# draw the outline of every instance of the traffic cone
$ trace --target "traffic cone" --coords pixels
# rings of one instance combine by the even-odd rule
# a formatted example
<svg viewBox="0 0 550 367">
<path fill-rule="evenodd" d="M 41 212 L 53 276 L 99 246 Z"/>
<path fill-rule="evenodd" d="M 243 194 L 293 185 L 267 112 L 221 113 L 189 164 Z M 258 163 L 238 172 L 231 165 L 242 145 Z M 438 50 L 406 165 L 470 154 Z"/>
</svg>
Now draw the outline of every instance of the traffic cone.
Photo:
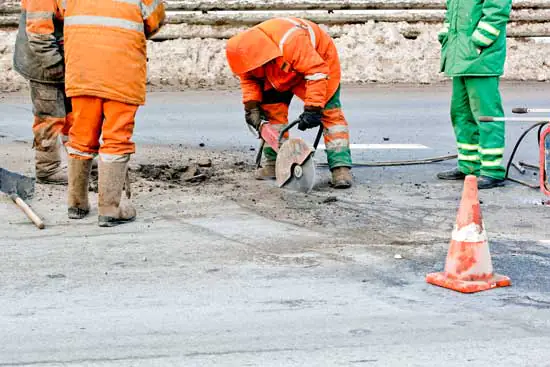
<svg viewBox="0 0 550 367">
<path fill-rule="evenodd" d="M 452 239 L 448 253 L 444 272 L 427 274 L 426 282 L 464 293 L 472 293 L 511 285 L 511 281 L 508 277 L 494 273 L 491 258 L 487 237 L 483 224 L 478 194 L 477 177 L 470 175 L 465 178 L 464 190 L 457 217 L 456 225 L 452 235 Z"/>
</svg>

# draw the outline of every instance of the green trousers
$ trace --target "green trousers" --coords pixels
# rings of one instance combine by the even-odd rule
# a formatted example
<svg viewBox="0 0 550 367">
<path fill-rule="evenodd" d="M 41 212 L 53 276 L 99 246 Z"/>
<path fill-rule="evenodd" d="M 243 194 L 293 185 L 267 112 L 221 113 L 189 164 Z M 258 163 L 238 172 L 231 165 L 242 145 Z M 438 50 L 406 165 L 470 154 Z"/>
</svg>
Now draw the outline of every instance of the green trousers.
<svg viewBox="0 0 550 367">
<path fill-rule="evenodd" d="M 453 77 L 453 92 L 451 104 L 451 117 L 458 148 L 458 165 L 461 172 L 478 176 L 486 176 L 498 179 L 505 179 L 505 169 L 502 164 L 505 145 L 505 122 L 479 122 L 479 116 L 503 117 L 504 115 L 499 88 L 499 77 Z"/>
</svg>

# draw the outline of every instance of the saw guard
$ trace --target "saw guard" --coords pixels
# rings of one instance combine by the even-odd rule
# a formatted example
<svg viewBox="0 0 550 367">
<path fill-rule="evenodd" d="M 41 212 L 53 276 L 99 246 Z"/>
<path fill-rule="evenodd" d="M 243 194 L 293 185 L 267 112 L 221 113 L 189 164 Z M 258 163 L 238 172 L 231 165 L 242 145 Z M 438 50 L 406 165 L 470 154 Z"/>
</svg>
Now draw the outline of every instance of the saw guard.
<svg viewBox="0 0 550 367">
<path fill-rule="evenodd" d="M 276 166 L 276 180 L 279 187 L 283 187 L 293 176 L 293 170 L 296 165 L 303 166 L 308 159 L 313 159 L 313 153 L 316 151 L 311 147 L 301 138 L 292 138 L 282 144 L 277 155 Z M 309 174 L 309 172 L 304 172 L 304 174 Z M 314 169 L 312 174 L 315 174 Z"/>
</svg>

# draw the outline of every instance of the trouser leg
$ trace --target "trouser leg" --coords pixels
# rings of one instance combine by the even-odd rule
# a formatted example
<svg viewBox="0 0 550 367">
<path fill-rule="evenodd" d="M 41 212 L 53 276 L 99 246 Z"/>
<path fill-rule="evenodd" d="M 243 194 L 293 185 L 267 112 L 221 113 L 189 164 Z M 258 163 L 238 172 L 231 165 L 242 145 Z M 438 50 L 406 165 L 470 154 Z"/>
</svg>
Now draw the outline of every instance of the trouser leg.
<svg viewBox="0 0 550 367">
<path fill-rule="evenodd" d="M 69 132 L 69 141 L 66 145 L 70 157 L 84 160 L 93 158 L 99 152 L 101 132 L 104 119 L 103 106 L 103 99 L 97 97 L 87 96 L 72 97 L 73 119 L 73 123 Z"/>
<path fill-rule="evenodd" d="M 470 100 L 464 77 L 455 77 L 453 80 L 453 91 L 451 103 L 451 118 L 452 124 L 456 138 L 458 151 L 458 162 L 459 170 L 465 174 L 472 174 L 478 176 L 480 171 L 479 142 L 479 128 L 471 111 Z"/>
<path fill-rule="evenodd" d="M 330 169 L 341 167 L 345 167 L 352 168 L 352 163 L 349 136 L 349 128 L 341 108 L 340 95 L 340 89 L 338 89 L 334 95 L 324 108 L 322 121 L 323 125 L 323 131 L 328 163 Z"/>
<path fill-rule="evenodd" d="M 479 122 L 479 116 L 503 117 L 504 114 L 501 97 L 499 90 L 499 77 L 465 77 L 465 83 L 467 88 L 470 101 L 471 110 L 477 124 L 479 133 L 479 155 L 481 163 L 480 175 L 498 179 L 504 179 L 506 172 L 503 162 L 503 158 L 505 147 L 505 122 Z"/>
<path fill-rule="evenodd" d="M 131 105 L 115 101 L 105 101 L 104 106 L 105 119 L 102 130 L 102 137 L 103 143 L 100 148 L 99 177 L 98 183 L 99 195 L 98 201 L 99 209 L 99 215 L 98 222 L 100 227 L 109 227 L 135 220 L 136 215 L 136 209 L 129 203 L 122 203 L 122 192 L 125 185 L 129 185 L 128 174 L 128 163 L 131 154 L 135 153 L 135 145 L 131 140 L 135 123 L 135 116 L 138 109 L 138 105 Z"/>
<path fill-rule="evenodd" d="M 66 113 L 64 88 L 63 84 L 51 84 L 32 82 L 31 80 L 30 85 L 33 108 L 34 119 L 33 130 L 34 139 L 36 175 L 39 182 L 58 184 L 67 184 L 67 178 L 61 166 L 61 160 L 59 138 L 66 122 Z"/>
</svg>

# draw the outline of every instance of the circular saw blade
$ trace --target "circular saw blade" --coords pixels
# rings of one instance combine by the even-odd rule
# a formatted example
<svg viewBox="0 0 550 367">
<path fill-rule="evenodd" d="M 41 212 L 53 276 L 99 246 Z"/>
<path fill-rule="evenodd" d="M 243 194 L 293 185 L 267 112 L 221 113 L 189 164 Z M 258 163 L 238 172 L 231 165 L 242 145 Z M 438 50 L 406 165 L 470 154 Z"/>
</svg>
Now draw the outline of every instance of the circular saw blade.
<svg viewBox="0 0 550 367">
<path fill-rule="evenodd" d="M 278 152 L 276 163 L 276 177 L 279 187 L 283 187 L 305 192 L 310 191 L 315 183 L 315 165 L 313 161 L 313 155 L 314 151 L 302 138 L 291 138 L 282 144 Z"/>
<path fill-rule="evenodd" d="M 301 192 L 306 193 L 310 192 L 313 188 L 315 184 L 316 178 L 316 167 L 313 158 L 313 154 L 311 154 L 309 158 L 301 165 L 295 164 L 292 170 L 292 175 L 290 178 L 282 187 L 288 189 Z"/>
</svg>

